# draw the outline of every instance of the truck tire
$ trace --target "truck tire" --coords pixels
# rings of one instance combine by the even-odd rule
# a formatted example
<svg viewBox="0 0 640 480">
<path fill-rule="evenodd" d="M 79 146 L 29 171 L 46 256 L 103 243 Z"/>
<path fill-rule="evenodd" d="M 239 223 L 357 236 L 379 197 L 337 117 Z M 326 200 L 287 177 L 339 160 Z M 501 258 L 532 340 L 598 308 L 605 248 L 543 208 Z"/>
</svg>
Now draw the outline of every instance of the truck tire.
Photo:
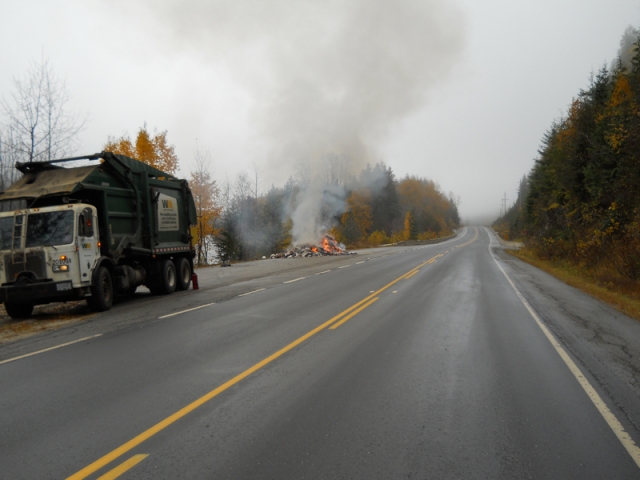
<svg viewBox="0 0 640 480">
<path fill-rule="evenodd" d="M 6 312 L 11 318 L 16 319 L 22 319 L 30 317 L 33 313 L 34 305 L 30 304 L 15 303 L 9 302 L 5 302 L 4 304 Z"/>
<path fill-rule="evenodd" d="M 98 312 L 109 310 L 112 306 L 114 293 L 110 271 L 106 267 L 101 266 L 96 274 L 96 282 L 91 288 L 91 296 L 87 298 L 87 303 L 91 310 Z"/>
<path fill-rule="evenodd" d="M 150 288 L 151 292 L 156 295 L 168 295 L 172 293 L 176 290 L 177 279 L 176 268 L 174 264 L 170 259 L 160 261 L 158 266 L 159 268 L 158 275 Z"/>
<path fill-rule="evenodd" d="M 188 290 L 191 282 L 191 276 L 192 274 L 190 262 L 186 258 L 182 257 L 182 258 L 177 259 L 177 279 L 176 290 L 183 291 Z"/>
</svg>

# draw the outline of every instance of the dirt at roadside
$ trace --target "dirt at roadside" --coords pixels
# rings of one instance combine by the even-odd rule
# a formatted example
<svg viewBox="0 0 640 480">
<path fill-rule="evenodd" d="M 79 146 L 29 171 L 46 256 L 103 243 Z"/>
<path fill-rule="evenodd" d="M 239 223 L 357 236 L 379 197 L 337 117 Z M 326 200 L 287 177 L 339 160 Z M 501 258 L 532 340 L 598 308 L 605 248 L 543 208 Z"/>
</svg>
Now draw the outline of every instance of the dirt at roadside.
<svg viewBox="0 0 640 480">
<path fill-rule="evenodd" d="M 78 302 L 56 303 L 46 305 L 36 306 L 33 314 L 31 318 L 23 320 L 15 320 L 8 316 L 3 306 L 0 306 L 0 345 L 27 337 L 36 333 L 57 329 L 70 324 L 84 321 L 92 315 L 85 301 L 76 301 Z"/>
</svg>

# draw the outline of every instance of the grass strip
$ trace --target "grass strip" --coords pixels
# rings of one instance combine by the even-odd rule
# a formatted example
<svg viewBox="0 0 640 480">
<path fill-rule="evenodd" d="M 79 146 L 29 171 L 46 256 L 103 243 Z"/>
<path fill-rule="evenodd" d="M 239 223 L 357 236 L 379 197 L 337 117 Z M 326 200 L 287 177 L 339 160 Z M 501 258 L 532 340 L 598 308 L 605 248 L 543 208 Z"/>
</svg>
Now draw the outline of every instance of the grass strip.
<svg viewBox="0 0 640 480">
<path fill-rule="evenodd" d="M 593 297 L 606 303 L 617 309 L 630 317 L 640 320 L 640 299 L 631 296 L 606 286 L 601 285 L 598 281 L 590 276 L 589 273 L 574 266 L 541 259 L 528 249 L 513 250 L 505 249 L 505 252 L 531 265 L 552 275 L 570 286 L 577 288 Z"/>
</svg>

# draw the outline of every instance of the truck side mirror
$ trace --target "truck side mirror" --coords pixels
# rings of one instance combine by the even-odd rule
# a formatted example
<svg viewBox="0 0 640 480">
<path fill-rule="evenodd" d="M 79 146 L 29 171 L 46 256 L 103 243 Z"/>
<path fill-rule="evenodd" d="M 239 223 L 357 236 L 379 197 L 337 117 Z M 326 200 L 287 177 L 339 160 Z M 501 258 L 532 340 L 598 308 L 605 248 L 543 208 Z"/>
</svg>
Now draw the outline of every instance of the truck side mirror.
<svg viewBox="0 0 640 480">
<path fill-rule="evenodd" d="M 79 216 L 79 229 L 78 234 L 79 236 L 92 237 L 94 236 L 93 219 L 93 211 L 89 208 L 85 208 Z"/>
</svg>

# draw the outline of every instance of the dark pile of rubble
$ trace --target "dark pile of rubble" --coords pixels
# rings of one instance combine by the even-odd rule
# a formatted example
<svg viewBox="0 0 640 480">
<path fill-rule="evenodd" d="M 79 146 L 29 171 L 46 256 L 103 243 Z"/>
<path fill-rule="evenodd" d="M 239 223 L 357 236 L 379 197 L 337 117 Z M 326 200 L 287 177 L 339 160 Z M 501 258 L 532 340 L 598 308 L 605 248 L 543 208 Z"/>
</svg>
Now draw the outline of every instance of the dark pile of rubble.
<svg viewBox="0 0 640 480">
<path fill-rule="evenodd" d="M 347 255 L 356 254 L 353 252 L 348 252 L 345 246 L 337 241 L 334 237 L 326 233 L 320 245 L 303 245 L 295 246 L 283 253 L 272 254 L 270 258 L 283 258 L 306 257 L 310 257 L 336 255 Z"/>
</svg>

